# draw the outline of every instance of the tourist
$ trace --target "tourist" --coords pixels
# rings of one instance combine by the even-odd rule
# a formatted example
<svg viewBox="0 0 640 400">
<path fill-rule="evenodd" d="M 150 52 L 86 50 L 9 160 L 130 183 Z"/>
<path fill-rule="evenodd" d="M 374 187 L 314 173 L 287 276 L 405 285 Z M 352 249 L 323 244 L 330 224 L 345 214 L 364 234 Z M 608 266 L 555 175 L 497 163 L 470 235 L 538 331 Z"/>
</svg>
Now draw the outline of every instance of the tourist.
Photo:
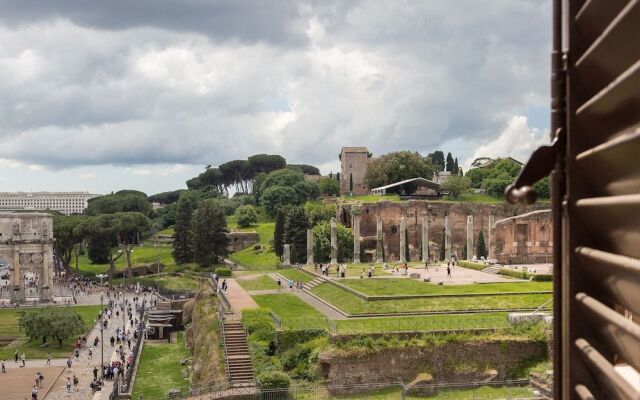
<svg viewBox="0 0 640 400">
<path fill-rule="evenodd" d="M 428 258 L 425 262 L 425 268 L 424 268 L 427 273 L 428 271 L 428 267 L 429 263 Z"/>
<path fill-rule="evenodd" d="M 31 394 L 31 396 L 33 400 L 37 400 L 38 392 L 37 387 L 35 386 L 33 386 Z"/>
<path fill-rule="evenodd" d="M 24 351 L 21 355 L 21 359 L 22 365 L 21 367 L 25 367 L 26 365 L 26 357 Z"/>
<path fill-rule="evenodd" d="M 47 358 L 46 365 L 50 365 L 51 364 L 51 360 L 52 356 L 50 352 L 47 353 Z"/>
<path fill-rule="evenodd" d="M 92 359 L 92 357 L 93 353 L 91 348 L 89 348 L 88 351 L 88 359 Z"/>
<path fill-rule="evenodd" d="M 293 289 L 293 285 L 294 283 L 293 279 L 289 279 L 288 284 L 289 290 L 292 290 Z"/>
<path fill-rule="evenodd" d="M 19 354 L 17 349 L 14 353 L 14 362 L 16 363 L 18 362 Z"/>
<path fill-rule="evenodd" d="M 449 266 L 447 268 L 447 278 L 451 278 L 451 270 Z"/>
<path fill-rule="evenodd" d="M 282 291 L 281 290 L 282 283 L 280 278 L 278 278 L 277 281 L 278 292 Z"/>
<path fill-rule="evenodd" d="M 1 363 L 1 371 L 2 373 L 6 373 L 6 371 L 5 360 L 2 360 Z"/>
<path fill-rule="evenodd" d="M 43 387 L 44 375 L 41 373 L 39 373 L 39 387 L 41 388 Z"/>
<path fill-rule="evenodd" d="M 66 387 L 67 389 L 67 393 L 71 393 L 71 388 L 72 384 L 70 378 L 71 377 L 67 377 Z"/>
<path fill-rule="evenodd" d="M 72 362 L 71 357 L 69 357 L 66 362 L 68 368 L 71 368 L 72 364 Z"/>
<path fill-rule="evenodd" d="M 93 371 L 94 381 L 98 380 L 97 379 L 98 370 L 97 367 L 94 367 Z"/>
</svg>

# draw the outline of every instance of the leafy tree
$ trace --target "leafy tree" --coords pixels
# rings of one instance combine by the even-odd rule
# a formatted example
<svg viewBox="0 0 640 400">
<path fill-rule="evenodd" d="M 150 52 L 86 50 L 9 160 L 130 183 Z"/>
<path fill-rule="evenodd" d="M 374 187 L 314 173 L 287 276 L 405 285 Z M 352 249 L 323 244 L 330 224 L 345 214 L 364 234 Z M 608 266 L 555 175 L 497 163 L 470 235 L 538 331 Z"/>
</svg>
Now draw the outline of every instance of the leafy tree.
<svg viewBox="0 0 640 400">
<path fill-rule="evenodd" d="M 173 203 L 166 205 L 162 208 L 155 210 L 154 224 L 152 228 L 156 232 L 167 228 L 175 224 L 176 221 L 177 203 Z"/>
<path fill-rule="evenodd" d="M 443 152 L 438 150 L 431 153 L 427 156 L 434 168 L 435 171 L 443 171 L 445 168 L 445 159 L 444 154 Z"/>
<path fill-rule="evenodd" d="M 504 195 L 504 191 L 509 184 L 512 183 L 514 178 L 510 174 L 506 172 L 502 172 L 501 174 L 495 177 L 486 178 L 483 182 L 483 187 L 489 195 L 496 197 L 500 197 Z"/>
<path fill-rule="evenodd" d="M 468 190 L 470 186 L 470 182 L 466 177 L 462 177 L 457 175 L 452 175 L 445 180 L 441 185 L 441 189 L 449 192 L 452 197 L 457 197 L 461 194 Z"/>
<path fill-rule="evenodd" d="M 484 179 L 488 176 L 489 170 L 488 168 L 474 168 L 466 172 L 466 176 L 470 181 L 471 187 L 476 188 L 481 188 Z"/>
<path fill-rule="evenodd" d="M 449 171 L 453 173 L 455 164 L 452 156 L 450 152 L 447 154 L 446 161 L 446 171 Z"/>
<path fill-rule="evenodd" d="M 320 172 L 318 168 L 314 166 L 305 164 L 288 164 L 285 168 L 291 169 L 298 170 L 302 172 L 306 175 L 312 175 L 319 176 Z"/>
<path fill-rule="evenodd" d="M 240 207 L 236 210 L 235 215 L 237 220 L 238 226 L 244 228 L 248 227 L 252 224 L 257 223 L 258 219 L 258 215 L 256 209 L 251 205 L 245 205 Z"/>
<path fill-rule="evenodd" d="M 319 179 L 317 184 L 320 195 L 325 196 L 339 196 L 340 192 L 340 187 L 339 183 L 335 180 L 328 178 Z"/>
<path fill-rule="evenodd" d="M 269 172 L 284 168 L 286 165 L 286 161 L 281 155 L 256 154 L 248 158 L 249 166 L 254 174 L 263 173 L 269 173 Z"/>
<path fill-rule="evenodd" d="M 162 204 L 167 205 L 175 203 L 179 200 L 180 195 L 185 192 L 184 188 L 179 190 L 171 191 L 158 193 L 154 195 L 148 197 L 149 202 L 156 202 Z"/>
<path fill-rule="evenodd" d="M 268 215 L 272 217 L 276 214 L 278 209 L 286 206 L 299 204 L 300 199 L 299 196 L 293 188 L 289 186 L 270 186 L 261 194 L 261 203 L 264 207 Z"/>
<path fill-rule="evenodd" d="M 193 256 L 190 241 L 191 224 L 192 222 L 194 209 L 196 208 L 196 198 L 190 194 L 183 194 L 180 198 L 177 204 L 176 219 L 174 227 L 175 232 L 174 234 L 173 249 L 172 253 L 173 257 L 178 264 L 186 263 L 193 260 Z"/>
<path fill-rule="evenodd" d="M 226 233 L 228 232 L 226 220 L 224 213 L 214 200 L 208 199 L 201 202 L 193 216 L 191 226 L 191 238 L 193 249 L 194 260 L 201 266 L 207 267 L 219 263 L 228 253 L 227 249 L 228 239 Z"/>
<path fill-rule="evenodd" d="M 416 152 L 404 151 L 399 151 L 386 154 L 372 161 L 369 165 L 364 180 L 369 189 L 408 179 L 419 177 L 430 179 L 433 177 L 433 167 L 426 157 L 425 159 Z M 412 191 L 416 187 L 406 187 L 407 190 Z"/>
<path fill-rule="evenodd" d="M 458 161 L 457 156 L 454 160 L 454 165 L 453 169 L 452 174 L 457 175 L 458 175 L 459 171 Z"/>
<path fill-rule="evenodd" d="M 88 206 L 84 213 L 88 215 L 112 214 L 123 211 L 138 212 L 148 216 L 152 215 L 152 208 L 145 194 L 141 192 L 132 190 L 124 190 L 115 193 L 99 197 L 89 200 Z"/>
<path fill-rule="evenodd" d="M 316 199 L 318 197 L 319 193 L 318 185 L 314 182 L 306 181 L 301 181 L 294 184 L 293 188 L 297 194 L 298 200 L 297 204 L 302 204 L 307 201 Z"/>
<path fill-rule="evenodd" d="M 308 220 L 304 208 L 300 206 L 296 206 L 291 208 L 288 212 L 285 224 L 284 239 L 284 244 L 291 244 L 291 261 L 295 263 L 302 263 L 306 262 L 306 246 L 307 238 L 306 231 L 308 227 Z"/>
<path fill-rule="evenodd" d="M 336 206 L 331 204 L 316 204 L 311 202 L 307 202 L 304 206 L 308 221 L 309 221 L 309 226 L 313 227 L 319 223 L 324 221 L 328 222 L 331 218 L 336 216 Z"/>
<path fill-rule="evenodd" d="M 235 184 L 236 190 L 245 193 L 249 193 L 249 182 L 255 175 L 250 166 L 248 160 L 235 160 L 222 164 L 218 167 L 223 176 L 225 184 Z"/>
<path fill-rule="evenodd" d="M 41 339 L 44 344 L 49 336 L 57 342 L 59 347 L 61 347 L 65 339 L 72 337 L 84 331 L 84 324 L 80 315 L 70 307 L 45 307 L 24 313 L 19 320 L 19 325 L 32 340 Z"/>
<path fill-rule="evenodd" d="M 325 263 L 330 261 L 331 250 L 330 243 L 330 222 L 321 222 L 313 228 L 314 238 L 314 260 L 318 262 Z M 353 243 L 354 237 L 351 229 L 346 227 L 341 224 L 337 224 L 337 262 L 345 262 L 353 258 Z"/>
<path fill-rule="evenodd" d="M 72 215 L 68 216 L 60 215 L 54 215 L 53 220 L 53 233 L 55 238 L 54 247 L 54 251 L 56 255 L 61 261 L 65 269 L 69 270 L 71 260 L 74 254 L 76 257 L 76 270 L 79 267 L 78 260 L 80 245 L 83 242 L 84 236 L 80 227 L 83 222 L 87 217 L 80 215 Z"/>
<path fill-rule="evenodd" d="M 483 257 L 487 258 L 488 254 L 484 238 L 484 235 L 482 229 L 479 233 L 478 239 L 476 245 L 476 256 L 479 258 Z"/>
<path fill-rule="evenodd" d="M 274 251 L 277 257 L 282 257 L 283 252 L 285 225 L 287 217 L 287 209 L 281 206 L 277 211 L 275 226 L 274 231 Z"/>
<path fill-rule="evenodd" d="M 551 193 L 550 186 L 550 178 L 546 177 L 541 180 L 535 184 L 533 186 L 533 190 L 534 189 L 538 197 L 542 199 L 546 199 L 550 198 Z"/>
</svg>

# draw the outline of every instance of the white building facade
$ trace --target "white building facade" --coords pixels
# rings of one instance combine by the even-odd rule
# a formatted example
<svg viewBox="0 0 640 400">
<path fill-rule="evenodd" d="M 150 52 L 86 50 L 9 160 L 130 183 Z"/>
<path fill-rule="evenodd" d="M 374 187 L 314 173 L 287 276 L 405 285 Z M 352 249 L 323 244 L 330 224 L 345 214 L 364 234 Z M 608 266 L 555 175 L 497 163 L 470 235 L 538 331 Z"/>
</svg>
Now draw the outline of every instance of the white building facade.
<svg viewBox="0 0 640 400">
<path fill-rule="evenodd" d="M 89 199 L 100 196 L 101 195 L 91 194 L 88 192 L 0 192 L 0 211 L 8 210 L 12 211 L 19 210 L 53 210 L 58 211 L 66 215 L 77 213 L 82 213 L 85 208 L 87 208 Z"/>
</svg>

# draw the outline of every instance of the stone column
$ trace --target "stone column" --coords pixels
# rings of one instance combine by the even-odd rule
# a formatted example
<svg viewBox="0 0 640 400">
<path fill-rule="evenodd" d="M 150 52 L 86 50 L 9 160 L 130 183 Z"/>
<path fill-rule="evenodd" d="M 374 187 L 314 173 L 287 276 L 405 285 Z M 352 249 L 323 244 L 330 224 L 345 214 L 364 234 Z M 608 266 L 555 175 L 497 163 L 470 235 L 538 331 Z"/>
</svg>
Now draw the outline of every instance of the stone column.
<svg viewBox="0 0 640 400">
<path fill-rule="evenodd" d="M 330 235 L 331 255 L 331 259 L 330 264 L 333 265 L 337 265 L 337 228 L 335 216 L 331 218 L 330 227 Z"/>
<path fill-rule="evenodd" d="M 468 215 L 467 219 L 466 246 L 467 260 L 472 260 L 474 251 L 473 242 L 473 215 Z"/>
<path fill-rule="evenodd" d="M 488 254 L 488 259 L 495 259 L 495 252 L 493 246 L 493 242 L 492 238 L 493 234 L 493 228 L 495 216 L 493 215 L 489 215 L 488 232 L 488 234 L 485 241 L 487 246 Z"/>
<path fill-rule="evenodd" d="M 51 273 L 50 269 L 52 266 L 53 261 L 50 257 L 50 253 L 48 250 L 49 244 L 43 246 L 43 259 L 42 263 L 43 267 L 43 275 L 41 295 L 41 300 L 46 301 L 51 301 L 52 297 L 51 288 L 49 283 Z"/>
<path fill-rule="evenodd" d="M 379 217 L 377 217 L 376 226 L 377 230 L 376 231 L 376 262 L 380 263 L 384 262 L 383 255 L 383 240 L 382 219 Z"/>
<path fill-rule="evenodd" d="M 291 246 L 290 244 L 284 244 L 283 249 L 283 259 L 282 266 L 291 266 L 290 258 Z"/>
<path fill-rule="evenodd" d="M 353 263 L 361 263 L 360 256 L 360 240 L 361 242 L 360 233 L 360 215 L 353 215 L 353 222 L 352 227 L 354 239 L 353 256 Z"/>
<path fill-rule="evenodd" d="M 312 265 L 314 264 L 313 251 L 313 232 L 310 228 L 307 231 L 307 263 L 308 265 Z"/>
<path fill-rule="evenodd" d="M 422 262 L 426 262 L 428 261 L 429 253 L 429 246 L 428 223 L 428 216 L 423 216 L 422 219 L 422 233 L 421 237 L 422 245 Z"/>
<path fill-rule="evenodd" d="M 452 247 L 451 244 L 451 220 L 449 216 L 447 216 L 449 215 L 445 216 L 445 260 L 450 260 L 451 258 Z"/>
<path fill-rule="evenodd" d="M 401 218 L 400 225 L 400 253 L 399 251 L 400 257 L 400 263 L 406 263 L 407 261 L 406 248 L 406 219 L 403 215 Z"/>
<path fill-rule="evenodd" d="M 13 275 L 12 279 L 13 283 L 13 288 L 12 301 L 19 302 L 21 303 L 25 301 L 23 284 L 23 280 L 22 276 L 23 272 L 20 266 L 19 248 L 15 248 L 14 252 L 13 269 Z"/>
</svg>

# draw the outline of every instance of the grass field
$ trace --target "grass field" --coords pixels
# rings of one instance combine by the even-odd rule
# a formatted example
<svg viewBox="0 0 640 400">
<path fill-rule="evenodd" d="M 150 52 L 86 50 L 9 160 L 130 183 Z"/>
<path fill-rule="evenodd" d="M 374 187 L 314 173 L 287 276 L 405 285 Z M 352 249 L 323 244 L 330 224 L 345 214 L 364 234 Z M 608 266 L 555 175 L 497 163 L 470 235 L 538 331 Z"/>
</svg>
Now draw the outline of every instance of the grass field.
<svg viewBox="0 0 640 400">
<path fill-rule="evenodd" d="M 380 202 L 384 201 L 395 202 L 401 202 L 399 195 L 393 194 L 387 195 L 359 195 L 351 196 L 345 195 L 340 197 L 339 200 L 346 201 L 356 201 L 369 203 L 374 202 Z"/>
<path fill-rule="evenodd" d="M 374 276 L 386 275 L 391 273 L 391 269 L 396 265 L 394 264 L 388 264 L 388 270 L 384 270 L 382 265 L 376 264 L 358 264 L 348 263 L 346 271 L 346 277 L 360 277 L 362 273 L 364 277 L 367 277 L 368 267 L 373 266 L 375 270 Z M 330 268 L 329 276 L 333 277 L 337 277 L 337 271 L 335 266 Z M 304 268 L 310 271 L 314 271 L 315 273 L 320 274 L 320 271 L 315 271 L 313 266 L 305 266 Z M 415 265 L 419 265 L 416 262 Z M 398 266 L 401 264 L 397 264 Z"/>
<path fill-rule="evenodd" d="M 306 283 L 314 279 L 313 276 L 295 269 L 280 269 L 282 270 L 278 270 L 278 273 L 288 279 L 292 279 L 295 281 L 300 281 L 304 283 Z"/>
<path fill-rule="evenodd" d="M 230 258 L 249 269 L 271 269 L 277 266 L 279 262 L 278 258 L 273 251 L 271 243 L 273 241 L 273 237 L 275 226 L 275 222 L 263 222 L 248 230 L 255 230 L 259 235 L 262 248 L 259 250 L 254 250 L 254 246 L 250 246 L 240 251 L 231 254 Z"/>
<path fill-rule="evenodd" d="M 293 328 L 297 329 L 308 328 L 321 328 L 323 329 L 327 327 L 325 316 L 317 311 L 312 307 L 294 295 L 283 293 L 285 294 L 262 295 L 252 296 L 261 307 L 270 308 L 282 321 L 284 329 Z"/>
<path fill-rule="evenodd" d="M 249 291 L 254 290 L 262 290 L 277 289 L 277 285 L 276 281 L 275 281 L 264 274 L 261 274 L 251 279 L 236 279 L 237 283 L 245 289 Z"/>
<path fill-rule="evenodd" d="M 144 263 L 156 263 L 159 254 L 161 263 L 165 266 L 165 272 L 176 270 L 176 264 L 171 254 L 172 250 L 172 246 L 168 245 L 161 245 L 154 247 L 152 242 L 144 242 L 142 246 L 137 246 L 133 248 L 132 257 L 132 265 Z M 93 275 L 102 274 L 107 272 L 109 268 L 109 264 L 92 264 L 86 254 L 79 257 L 79 269 L 84 272 Z M 124 270 L 126 264 L 125 257 L 121 256 L 116 263 L 116 270 Z M 71 268 L 75 270 L 75 259 L 71 260 Z"/>
<path fill-rule="evenodd" d="M 506 296 L 453 297 L 441 298 L 426 298 L 394 300 L 366 301 L 342 289 L 327 283 L 323 283 L 312 289 L 313 293 L 331 303 L 349 314 L 374 313 L 387 313 L 421 311 L 427 311 L 431 312 L 442 311 L 481 310 L 506 309 L 537 308 L 550 298 L 550 294 L 534 294 Z"/>
<path fill-rule="evenodd" d="M 144 345 L 131 398 L 134 399 L 166 399 L 169 389 L 181 389 L 185 395 L 189 386 L 188 381 L 182 377 L 182 368 L 179 360 L 189 357 L 189 353 L 185 346 L 184 341 L 183 333 L 179 332 L 177 344 L 146 342 Z"/>
<path fill-rule="evenodd" d="M 337 333 L 357 333 L 380 332 L 414 331 L 418 330 L 425 331 L 500 328 L 504 328 L 508 326 L 507 313 L 480 313 L 476 314 L 455 314 L 420 316 L 391 317 L 377 318 L 363 318 L 343 320 L 335 320 Z"/>
<path fill-rule="evenodd" d="M 552 282 L 518 282 L 458 285 L 438 285 L 431 283 L 426 283 L 411 279 L 346 279 L 338 281 L 342 284 L 367 295 L 402 295 L 425 294 L 429 295 L 450 294 L 495 293 L 524 292 L 552 291 Z"/>
<path fill-rule="evenodd" d="M 41 340 L 28 341 L 28 339 L 19 328 L 19 318 L 22 313 L 33 309 L 34 308 L 20 310 L 0 310 L 0 338 L 7 337 L 16 337 L 17 339 L 11 344 L 4 347 L 0 347 L 0 358 L 5 359 L 10 359 L 16 350 L 25 353 L 27 359 L 39 359 L 46 358 L 47 352 L 51 352 L 54 357 L 66 357 L 72 352 L 76 337 L 68 339 L 64 342 L 62 347 L 58 347 L 56 343 L 51 342 L 49 347 L 41 347 L 42 343 Z M 92 326 L 98 315 L 101 306 L 73 306 L 72 308 L 80 314 L 87 330 Z"/>
<path fill-rule="evenodd" d="M 423 395 L 417 391 L 414 394 L 410 389 L 404 398 L 408 400 L 428 399 L 435 400 L 488 400 L 514 398 L 518 398 L 525 399 L 534 398 L 533 392 L 530 388 L 522 387 L 508 387 L 500 386 L 496 387 L 490 386 L 481 386 L 481 387 L 470 389 L 439 389 L 436 393 L 429 395 Z M 396 400 L 402 398 L 401 390 L 397 388 L 390 388 L 371 392 L 351 395 L 337 396 L 332 396 L 331 399 L 348 400 L 353 400 L 366 398 L 368 400 Z"/>
</svg>

